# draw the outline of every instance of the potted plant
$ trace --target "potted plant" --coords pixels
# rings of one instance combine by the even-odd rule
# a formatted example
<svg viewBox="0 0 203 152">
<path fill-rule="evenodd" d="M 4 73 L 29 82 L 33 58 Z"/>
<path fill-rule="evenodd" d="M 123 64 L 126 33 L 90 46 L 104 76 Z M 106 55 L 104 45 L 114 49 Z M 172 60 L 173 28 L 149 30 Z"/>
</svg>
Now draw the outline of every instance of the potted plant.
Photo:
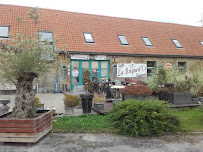
<svg viewBox="0 0 203 152">
<path fill-rule="evenodd" d="M 64 95 L 64 99 L 63 97 L 64 103 L 65 115 L 73 115 L 74 107 L 78 105 L 79 104 L 79 100 L 81 100 L 75 95 Z"/>
<path fill-rule="evenodd" d="M 93 94 L 92 95 L 93 89 L 93 84 L 90 78 L 90 71 L 87 69 L 83 69 L 82 74 L 82 80 L 84 87 L 85 92 L 86 90 L 86 94 L 82 94 L 80 95 L 82 103 L 83 113 L 87 114 L 90 113 L 91 113 L 92 104 Z"/>
<path fill-rule="evenodd" d="M 21 142 L 32 143 L 36 142 L 49 132 L 52 128 L 52 111 L 39 111 L 36 114 L 36 108 L 34 111 L 33 103 L 35 100 L 35 93 L 33 89 L 33 82 L 39 75 L 48 71 L 51 64 L 47 64 L 47 56 L 56 57 L 56 54 L 50 48 L 42 46 L 39 42 L 39 34 L 25 35 L 21 31 L 12 37 L 14 37 L 9 45 L 0 41 L 0 71 L 1 77 L 6 79 L 8 82 L 12 82 L 16 87 L 16 96 L 14 102 L 14 106 L 12 112 L 2 115 L 0 119 L 1 128 L 0 131 L 0 142 Z M 37 12 L 37 8 L 33 8 L 28 12 L 29 18 L 34 20 L 34 24 L 38 24 L 39 13 Z M 19 25 L 22 19 L 18 18 Z"/>
<path fill-rule="evenodd" d="M 192 96 L 190 92 L 191 88 L 191 81 L 193 81 L 189 77 L 185 75 L 183 79 L 181 80 L 175 80 L 175 81 L 174 85 L 171 90 L 173 92 L 169 93 L 169 102 L 175 104 L 179 105 L 184 104 L 191 104 L 191 98 Z"/>
<path fill-rule="evenodd" d="M 38 110 L 44 110 L 44 104 L 41 103 L 39 98 L 37 97 L 35 97 L 35 101 L 33 107 L 37 108 L 35 109 Z"/>
<path fill-rule="evenodd" d="M 103 93 L 96 93 L 95 91 L 93 99 L 94 103 L 94 106 L 95 110 L 99 110 L 97 111 L 102 110 L 104 109 L 104 104 L 106 101 L 106 93 L 102 92 Z"/>
<path fill-rule="evenodd" d="M 148 88 L 146 84 L 144 84 L 139 80 L 135 82 L 137 83 L 136 84 L 130 85 L 125 86 L 125 88 L 121 90 L 121 94 L 123 95 L 124 100 L 130 99 L 143 100 L 144 100 L 152 94 L 152 90 L 149 88 Z"/>
</svg>

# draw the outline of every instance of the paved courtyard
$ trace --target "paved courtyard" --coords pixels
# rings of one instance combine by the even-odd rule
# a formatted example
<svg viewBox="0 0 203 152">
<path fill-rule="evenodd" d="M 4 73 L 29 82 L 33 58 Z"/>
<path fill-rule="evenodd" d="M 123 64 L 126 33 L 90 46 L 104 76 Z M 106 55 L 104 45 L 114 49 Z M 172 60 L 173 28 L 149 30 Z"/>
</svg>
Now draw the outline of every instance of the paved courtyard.
<svg viewBox="0 0 203 152">
<path fill-rule="evenodd" d="M 44 105 L 45 109 L 50 108 L 56 108 L 56 113 L 64 113 L 64 105 L 63 100 L 64 94 L 62 93 L 56 93 L 58 94 L 50 93 L 40 93 L 36 94 L 36 96 L 39 97 L 40 101 L 46 105 Z M 15 94 L 8 94 L 6 95 L 0 95 L 0 98 L 9 98 L 11 99 L 11 103 L 7 105 L 10 107 L 10 111 L 11 111 L 14 105 Z M 74 115 L 81 115 L 82 113 L 82 109 L 80 108 L 75 108 L 74 111 Z M 1 104 L 0 106 L 2 106 Z"/>
<path fill-rule="evenodd" d="M 189 135 L 171 135 L 160 137 L 138 137 L 130 138 L 116 135 L 106 134 L 75 134 L 69 133 L 71 134 L 50 134 L 41 139 L 38 143 L 28 146 L 26 144 L 18 143 L 6 143 L 0 146 L 0 152 L 203 152 L 203 134 Z"/>
</svg>

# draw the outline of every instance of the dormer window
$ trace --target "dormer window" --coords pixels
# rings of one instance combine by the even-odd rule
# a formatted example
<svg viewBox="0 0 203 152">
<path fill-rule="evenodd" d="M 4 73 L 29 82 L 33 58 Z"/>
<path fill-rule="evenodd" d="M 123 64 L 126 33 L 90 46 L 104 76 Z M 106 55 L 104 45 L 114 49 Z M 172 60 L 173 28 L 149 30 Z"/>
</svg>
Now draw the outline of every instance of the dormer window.
<svg viewBox="0 0 203 152">
<path fill-rule="evenodd" d="M 47 43 L 45 42 L 53 43 L 54 39 L 53 36 L 53 32 L 49 31 L 40 31 L 38 32 L 39 36 L 39 41 L 42 42 Z"/>
<path fill-rule="evenodd" d="M 10 27 L 8 26 L 4 26 L 0 25 L 0 38 L 6 38 L 4 39 L 9 38 L 9 33 Z"/>
<path fill-rule="evenodd" d="M 127 40 L 124 35 L 118 35 L 118 37 L 122 45 L 129 45 L 129 42 L 128 44 Z"/>
<path fill-rule="evenodd" d="M 147 46 L 153 47 L 151 46 L 153 46 L 148 37 L 142 37 L 143 40 L 146 45 Z"/>
<path fill-rule="evenodd" d="M 175 39 L 171 39 L 173 43 L 174 43 L 177 48 L 183 48 L 179 42 L 179 41 Z"/>
<path fill-rule="evenodd" d="M 89 32 L 84 32 L 83 35 L 84 33 L 85 42 L 88 43 L 95 43 L 93 39 L 92 34 Z"/>
</svg>

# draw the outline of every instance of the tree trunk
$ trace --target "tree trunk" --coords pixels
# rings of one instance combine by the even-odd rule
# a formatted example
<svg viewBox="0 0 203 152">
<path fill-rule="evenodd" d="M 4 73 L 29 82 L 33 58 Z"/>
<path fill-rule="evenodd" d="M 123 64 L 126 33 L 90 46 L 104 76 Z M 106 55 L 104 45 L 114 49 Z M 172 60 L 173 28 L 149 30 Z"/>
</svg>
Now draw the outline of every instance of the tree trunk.
<svg viewBox="0 0 203 152">
<path fill-rule="evenodd" d="M 19 78 L 17 82 L 16 89 L 15 105 L 13 109 L 12 116 L 15 118 L 27 118 L 32 117 L 33 101 L 34 103 L 35 98 L 35 94 L 33 90 L 33 82 L 34 78 L 38 76 L 38 75 L 32 72 L 26 73 L 24 72 L 20 78 Z"/>
</svg>

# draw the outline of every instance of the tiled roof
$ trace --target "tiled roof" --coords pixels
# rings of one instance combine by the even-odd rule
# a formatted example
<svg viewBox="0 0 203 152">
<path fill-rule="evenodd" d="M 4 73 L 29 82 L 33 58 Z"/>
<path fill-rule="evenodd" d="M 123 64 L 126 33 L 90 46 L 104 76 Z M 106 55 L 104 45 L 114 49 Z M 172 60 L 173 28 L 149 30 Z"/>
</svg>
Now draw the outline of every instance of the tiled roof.
<svg viewBox="0 0 203 152">
<path fill-rule="evenodd" d="M 203 47 L 199 41 L 203 41 L 203 27 L 188 26 L 184 25 L 148 21 L 132 19 L 120 18 L 103 16 L 86 14 L 46 9 L 39 9 L 40 17 L 40 23 L 36 25 L 28 18 L 27 12 L 32 8 L 27 7 L 8 5 L 0 5 L 0 25 L 10 25 L 10 33 L 15 34 L 20 30 L 28 35 L 39 30 L 53 31 L 54 38 L 58 40 L 57 47 L 58 49 L 68 51 L 91 52 L 116 53 L 144 54 L 175 55 L 203 56 Z M 83 32 L 91 32 L 95 42 L 95 44 L 86 44 L 84 40 Z M 122 46 L 117 36 L 118 34 L 125 35 L 125 36 L 130 46 Z M 141 37 L 144 36 L 148 37 L 154 47 L 147 47 Z M 183 49 L 178 49 L 171 40 L 172 38 L 177 39 L 183 47 Z M 27 22 L 20 23 L 15 19 L 20 16 Z"/>
</svg>

